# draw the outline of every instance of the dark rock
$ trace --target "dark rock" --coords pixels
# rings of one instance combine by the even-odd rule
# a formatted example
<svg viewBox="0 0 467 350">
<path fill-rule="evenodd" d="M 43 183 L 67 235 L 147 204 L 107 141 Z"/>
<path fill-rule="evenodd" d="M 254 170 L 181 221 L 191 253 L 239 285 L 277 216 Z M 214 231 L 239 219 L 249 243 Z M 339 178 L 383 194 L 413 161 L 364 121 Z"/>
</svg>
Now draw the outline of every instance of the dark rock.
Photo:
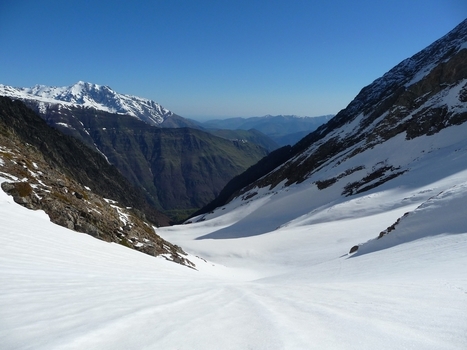
<svg viewBox="0 0 467 350">
<path fill-rule="evenodd" d="M 74 193 L 75 197 L 79 199 L 83 199 L 85 197 L 80 193 L 75 191 Z"/>
<path fill-rule="evenodd" d="M 13 183 L 7 182 L 3 182 L 1 185 L 2 190 L 6 193 L 9 194 L 15 189 L 15 187 Z"/>
</svg>

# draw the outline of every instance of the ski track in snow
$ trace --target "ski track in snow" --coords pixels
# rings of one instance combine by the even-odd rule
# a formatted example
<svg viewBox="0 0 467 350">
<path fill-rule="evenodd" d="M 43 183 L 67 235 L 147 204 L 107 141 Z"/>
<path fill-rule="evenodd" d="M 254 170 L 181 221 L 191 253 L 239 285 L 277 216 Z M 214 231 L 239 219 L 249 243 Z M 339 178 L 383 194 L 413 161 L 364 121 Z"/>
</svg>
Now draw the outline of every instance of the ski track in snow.
<svg viewBox="0 0 467 350">
<path fill-rule="evenodd" d="M 162 237 L 184 248 L 197 270 L 146 255 L 119 245 L 104 242 L 52 224 L 42 211 L 32 212 L 14 203 L 11 197 L 0 191 L 0 350 L 47 349 L 203 349 L 392 349 L 467 349 L 467 140 L 467 123 L 444 129 L 435 135 L 406 140 L 404 133 L 347 159 L 352 149 L 335 156 L 301 184 L 289 187 L 254 189 L 257 194 L 247 201 L 238 198 L 209 214 L 193 219 L 191 224 L 157 229 Z M 0 84 L 3 95 L 40 100 L 39 110 L 45 111 L 49 102 L 90 107 L 137 116 L 158 125 L 170 112 L 151 100 L 116 93 L 107 87 L 79 82 L 68 88 L 37 86 L 29 89 L 18 89 Z M 436 42 L 418 55 L 404 61 L 372 84 L 376 95 L 398 80 L 408 86 L 424 78 L 448 50 L 465 48 L 465 28 L 457 38 L 444 48 L 431 53 L 442 41 Z M 408 171 L 402 175 L 369 191 L 348 197 L 342 196 L 343 187 L 384 166 Z M 439 93 L 419 108 L 449 105 L 450 111 L 465 112 L 465 104 L 458 99 L 465 80 L 456 86 Z M 344 138 L 355 133 L 364 114 L 310 147 L 308 155 L 330 137 Z M 314 182 L 337 178 L 335 184 L 319 191 Z M 375 238 L 389 227 L 394 228 L 380 239 Z M 356 244 L 359 248 L 353 255 L 347 252 Z M 367 130 L 382 119 L 382 114 Z"/>
<path fill-rule="evenodd" d="M 258 194 L 248 201 L 237 199 L 189 224 L 156 229 L 162 237 L 184 248 L 198 271 L 115 244 L 103 242 L 52 224 L 44 212 L 26 210 L 0 190 L 0 349 L 274 349 L 467 349 L 467 185 L 465 124 L 428 137 L 421 137 L 405 142 L 396 138 L 294 186 L 257 189 Z M 404 165 L 410 171 L 372 190 L 348 197 L 341 196 L 344 185 L 363 176 L 354 172 L 320 192 L 313 182 L 335 176 L 350 168 L 365 164 L 364 172 L 371 171 L 384 158 L 385 164 Z M 399 219 L 395 229 L 379 240 L 374 239 Z M 359 244 L 358 252 L 349 256 L 349 248 Z"/>
<path fill-rule="evenodd" d="M 231 225 L 246 215 L 255 216 L 255 212 L 273 203 L 266 192 L 262 206 L 242 206 L 229 218 L 161 229 L 160 234 L 194 254 L 209 258 L 206 262 L 191 256 L 198 266 L 198 271 L 143 254 L 53 225 L 43 212 L 32 212 L 17 205 L 4 192 L 0 193 L 0 221 L 2 240 L 0 247 L 0 341 L 3 349 L 258 349 L 463 349 L 467 343 L 467 274 L 463 268 L 467 263 L 467 226 L 459 217 L 452 225 L 466 228 L 461 232 L 432 235 L 357 256 L 347 256 L 348 249 L 354 244 L 370 240 L 407 211 L 413 212 L 418 207 L 424 208 L 436 198 L 438 206 L 454 198 L 453 206 L 466 198 L 463 185 L 454 186 L 466 173 L 461 173 L 421 188 L 386 190 L 317 208 L 284 226 L 264 234 L 235 239 L 195 239 L 201 235 Z M 435 196 L 444 190 L 453 196 Z M 293 197 L 293 189 L 286 194 Z"/>
</svg>

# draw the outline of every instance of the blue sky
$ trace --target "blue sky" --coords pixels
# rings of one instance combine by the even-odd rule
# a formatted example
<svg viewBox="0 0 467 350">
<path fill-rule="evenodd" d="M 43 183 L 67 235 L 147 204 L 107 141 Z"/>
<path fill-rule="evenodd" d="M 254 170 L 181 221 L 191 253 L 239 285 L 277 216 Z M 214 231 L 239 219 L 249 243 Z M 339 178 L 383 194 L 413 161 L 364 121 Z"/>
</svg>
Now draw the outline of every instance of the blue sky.
<svg viewBox="0 0 467 350">
<path fill-rule="evenodd" d="M 414 54 L 445 34 L 467 17 L 467 0 L 381 0 L 275 1 L 241 0 L 91 1 L 79 0 L 41 1 L 3 0 L 0 4 L 0 83 L 17 87 L 28 87 L 36 84 L 67 86 L 80 80 L 108 86 L 119 92 L 152 99 L 181 116 L 199 118 L 288 114 L 311 116 L 336 113 L 350 102 L 360 90 L 404 59 Z"/>
</svg>

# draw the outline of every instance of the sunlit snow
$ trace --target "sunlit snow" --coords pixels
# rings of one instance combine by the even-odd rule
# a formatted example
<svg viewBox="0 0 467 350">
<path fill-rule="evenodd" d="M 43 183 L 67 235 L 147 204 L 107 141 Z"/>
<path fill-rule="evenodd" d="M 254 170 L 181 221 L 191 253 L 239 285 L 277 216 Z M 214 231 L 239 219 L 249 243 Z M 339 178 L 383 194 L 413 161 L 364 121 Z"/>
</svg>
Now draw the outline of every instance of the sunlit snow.
<svg viewBox="0 0 467 350">
<path fill-rule="evenodd" d="M 172 112 L 164 108 L 154 101 L 135 96 L 117 93 L 107 86 L 80 81 L 70 86 L 58 87 L 51 87 L 43 85 L 37 85 L 31 88 L 17 88 L 0 84 L 0 95 L 27 101 L 37 101 L 39 110 L 42 114 L 46 114 L 48 107 L 55 105 L 62 106 L 92 108 L 111 113 L 115 113 L 129 115 L 142 120 L 152 125 L 157 125 L 163 122 L 165 118 L 172 115 Z"/>
<path fill-rule="evenodd" d="M 467 155 L 462 126 L 446 129 L 436 135 L 407 141 L 405 153 L 387 152 L 388 163 L 401 162 L 411 171 L 373 190 L 349 197 L 341 197 L 341 182 L 320 192 L 310 180 L 294 186 L 261 189 L 256 196 L 248 200 L 237 199 L 190 224 L 157 229 L 162 237 L 183 247 L 196 265 L 196 270 L 144 254 L 51 224 L 44 212 L 32 212 L 14 203 L 10 197 L 0 191 L 0 342 L 2 349 L 465 349 L 467 345 L 467 172 Z M 352 160 L 347 166 L 372 160 L 373 150 Z M 394 230 L 377 241 L 377 235 L 400 219 Z M 353 245 L 360 245 L 356 254 L 347 254 Z M 389 144 L 374 149 L 381 156 Z"/>
</svg>

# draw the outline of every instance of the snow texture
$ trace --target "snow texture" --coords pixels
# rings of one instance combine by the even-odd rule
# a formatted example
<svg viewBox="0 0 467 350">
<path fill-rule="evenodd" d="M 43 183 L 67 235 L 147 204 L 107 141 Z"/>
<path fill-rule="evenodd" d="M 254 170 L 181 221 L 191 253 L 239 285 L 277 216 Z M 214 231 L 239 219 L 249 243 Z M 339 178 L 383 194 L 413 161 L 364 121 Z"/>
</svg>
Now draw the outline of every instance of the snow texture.
<svg viewBox="0 0 467 350">
<path fill-rule="evenodd" d="M 2 349 L 374 349 L 467 349 L 467 138 L 467 123 L 446 128 L 431 136 L 424 135 L 408 140 L 403 133 L 347 158 L 358 145 L 335 156 L 301 183 L 286 187 L 283 182 L 274 188 L 256 188 L 208 214 L 193 218 L 189 224 L 156 229 L 157 233 L 167 240 L 182 247 L 196 265 L 196 270 L 143 254 L 120 245 L 107 243 L 51 224 L 44 212 L 32 212 L 14 203 L 11 198 L 0 190 L 0 343 Z M 391 86 L 409 86 L 422 78 L 450 52 L 466 48 L 467 26 L 466 21 L 452 32 L 410 59 L 405 61 L 373 83 L 371 92 L 348 106 L 357 112 L 361 105 L 382 99 L 391 92 Z M 46 104 L 56 101 L 94 107 L 112 95 L 110 88 L 80 82 L 66 89 L 38 86 L 28 90 L 0 85 L 1 94 L 34 96 Z M 341 195 L 344 188 L 379 169 L 396 169 L 404 173 L 370 190 L 349 196 Z M 461 83 L 430 98 L 430 106 L 447 105 L 453 111 L 465 111 L 465 104 L 458 104 Z M 356 112 L 355 117 L 310 147 L 308 153 L 331 137 L 343 138 L 365 131 L 358 128 L 364 115 Z M 119 114 L 134 100 L 126 95 L 116 101 L 112 108 Z M 319 190 L 316 183 L 331 179 L 336 180 L 332 185 Z M 353 246 L 359 246 L 355 253 L 348 253 Z"/>
<path fill-rule="evenodd" d="M 3 349 L 389 349 L 465 349 L 467 344 L 467 271 L 462 267 L 467 265 L 467 146 L 461 135 L 465 135 L 465 127 L 443 129 L 440 134 L 408 141 L 411 145 L 404 154 L 389 153 L 389 144 L 373 151 L 383 155 L 387 146 L 388 162 L 419 156 L 411 165 L 411 171 L 371 191 L 348 197 L 339 195 L 345 180 L 321 191 L 309 181 L 289 187 L 259 190 L 258 195 L 246 201 L 239 198 L 190 224 L 157 229 L 160 236 L 185 248 L 196 265 L 196 270 L 136 252 L 120 245 L 107 243 L 51 224 L 44 212 L 33 212 L 17 205 L 0 190 L 0 286 L 0 341 Z M 377 235 L 400 219 L 393 230 L 377 241 Z M 348 254 L 350 247 L 360 243 L 358 253 Z M 421 158 L 420 149 L 430 150 Z M 366 161 L 375 155 L 368 151 Z"/>
</svg>

